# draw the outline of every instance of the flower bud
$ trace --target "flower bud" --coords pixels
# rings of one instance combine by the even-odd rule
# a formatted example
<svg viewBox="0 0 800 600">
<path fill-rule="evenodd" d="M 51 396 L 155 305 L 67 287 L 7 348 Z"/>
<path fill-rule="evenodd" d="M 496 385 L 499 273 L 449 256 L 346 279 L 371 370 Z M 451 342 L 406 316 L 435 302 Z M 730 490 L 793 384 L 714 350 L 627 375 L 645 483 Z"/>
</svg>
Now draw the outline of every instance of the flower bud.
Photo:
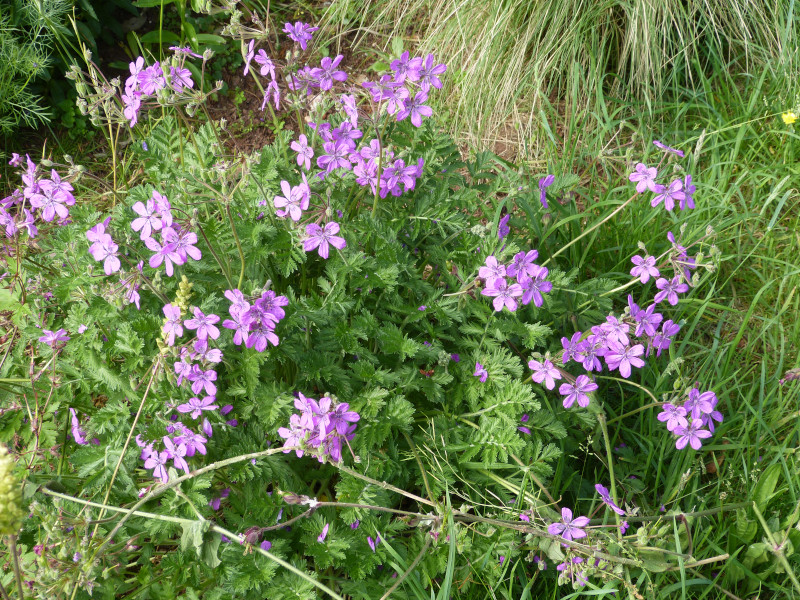
<svg viewBox="0 0 800 600">
<path fill-rule="evenodd" d="M 21 488 L 17 479 L 13 474 L 14 460 L 5 446 L 0 445 L 0 535 L 14 535 L 21 529 L 23 516 Z"/>
</svg>

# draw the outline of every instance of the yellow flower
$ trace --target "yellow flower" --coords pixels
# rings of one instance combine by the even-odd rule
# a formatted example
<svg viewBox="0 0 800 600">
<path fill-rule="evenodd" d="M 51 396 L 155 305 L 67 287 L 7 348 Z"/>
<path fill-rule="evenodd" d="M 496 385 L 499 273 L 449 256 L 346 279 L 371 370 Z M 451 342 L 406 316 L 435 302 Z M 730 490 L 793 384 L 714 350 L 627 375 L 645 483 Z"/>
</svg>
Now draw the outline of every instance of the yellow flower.
<svg viewBox="0 0 800 600">
<path fill-rule="evenodd" d="M 796 121 L 798 117 L 797 116 L 794 112 L 790 111 L 782 114 L 782 118 L 783 122 L 787 125 L 791 125 L 792 124 Z"/>
</svg>

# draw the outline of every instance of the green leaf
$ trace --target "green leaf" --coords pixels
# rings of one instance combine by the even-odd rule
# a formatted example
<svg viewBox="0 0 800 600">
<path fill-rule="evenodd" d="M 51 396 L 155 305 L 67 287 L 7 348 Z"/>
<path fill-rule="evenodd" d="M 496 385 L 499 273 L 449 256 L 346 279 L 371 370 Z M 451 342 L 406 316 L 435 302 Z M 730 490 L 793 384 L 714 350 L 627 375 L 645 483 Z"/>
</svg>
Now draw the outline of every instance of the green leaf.
<svg viewBox="0 0 800 600">
<path fill-rule="evenodd" d="M 206 565 L 211 568 L 215 568 L 221 564 L 221 560 L 217 557 L 217 551 L 221 542 L 221 536 L 215 532 L 205 534 L 202 547 L 201 558 Z"/>
<path fill-rule="evenodd" d="M 142 44 L 155 44 L 159 43 L 180 44 L 180 36 L 171 31 L 161 30 L 160 33 L 157 29 L 146 33 L 139 38 Z"/>
<path fill-rule="evenodd" d="M 775 490 L 781 473 L 782 467 L 777 463 L 770 466 L 764 471 L 755 487 L 753 494 L 753 498 L 759 510 L 763 512 L 766 508 L 769 502 L 776 494 Z"/>
<path fill-rule="evenodd" d="M 194 548 L 198 556 L 202 558 L 203 542 L 204 533 L 208 530 L 209 524 L 207 521 L 194 521 L 190 523 L 182 523 L 183 532 L 181 536 L 180 544 L 181 550 L 185 552 L 190 547 Z"/>
</svg>

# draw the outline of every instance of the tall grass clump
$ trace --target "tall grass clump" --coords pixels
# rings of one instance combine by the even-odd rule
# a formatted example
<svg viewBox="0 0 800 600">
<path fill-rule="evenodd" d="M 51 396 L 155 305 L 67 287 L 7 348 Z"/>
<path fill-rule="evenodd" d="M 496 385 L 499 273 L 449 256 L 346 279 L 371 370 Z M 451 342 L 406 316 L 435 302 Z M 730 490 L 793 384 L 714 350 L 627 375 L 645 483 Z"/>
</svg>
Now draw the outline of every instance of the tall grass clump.
<svg viewBox="0 0 800 600">
<path fill-rule="evenodd" d="M 597 108 L 597 89 L 619 99 L 639 101 L 651 111 L 674 85 L 695 88 L 701 75 L 733 65 L 749 72 L 796 57 L 797 33 L 794 1 L 736 0 L 732 2 L 670 1 L 573 0 L 546 2 L 525 0 L 455 1 L 438 0 L 335 0 L 328 10 L 324 21 L 329 27 L 366 34 L 419 38 L 420 51 L 435 51 L 451 64 L 460 65 L 437 105 L 450 112 L 452 129 L 469 135 L 470 142 L 480 141 L 485 146 L 502 139 L 520 140 L 540 134 L 539 112 L 542 98 L 557 99 L 575 91 L 582 105 Z"/>
</svg>

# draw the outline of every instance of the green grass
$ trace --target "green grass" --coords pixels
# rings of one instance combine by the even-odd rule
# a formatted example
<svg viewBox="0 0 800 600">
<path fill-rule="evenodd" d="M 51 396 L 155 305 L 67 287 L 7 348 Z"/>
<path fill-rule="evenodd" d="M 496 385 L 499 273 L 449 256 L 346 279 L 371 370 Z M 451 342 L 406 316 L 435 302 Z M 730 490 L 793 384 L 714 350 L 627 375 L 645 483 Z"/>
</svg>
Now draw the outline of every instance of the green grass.
<svg viewBox="0 0 800 600">
<path fill-rule="evenodd" d="M 549 99 L 574 98 L 579 106 L 601 110 L 597 93 L 600 89 L 621 100 L 637 100 L 652 114 L 657 113 L 661 101 L 675 86 L 700 88 L 704 76 L 733 61 L 744 70 L 757 73 L 766 65 L 791 61 L 796 68 L 798 35 L 794 0 L 736 0 L 732 2 L 615 0 L 567 0 L 560 2 L 518 0 L 334 0 L 324 15 L 323 25 L 340 33 L 355 32 L 357 41 L 367 39 L 385 47 L 393 37 L 405 37 L 422 52 L 432 52 L 450 67 L 444 92 L 433 100 L 437 109 L 448 113 L 452 129 L 473 146 L 491 147 L 498 142 L 541 139 L 540 109 Z"/>
</svg>

